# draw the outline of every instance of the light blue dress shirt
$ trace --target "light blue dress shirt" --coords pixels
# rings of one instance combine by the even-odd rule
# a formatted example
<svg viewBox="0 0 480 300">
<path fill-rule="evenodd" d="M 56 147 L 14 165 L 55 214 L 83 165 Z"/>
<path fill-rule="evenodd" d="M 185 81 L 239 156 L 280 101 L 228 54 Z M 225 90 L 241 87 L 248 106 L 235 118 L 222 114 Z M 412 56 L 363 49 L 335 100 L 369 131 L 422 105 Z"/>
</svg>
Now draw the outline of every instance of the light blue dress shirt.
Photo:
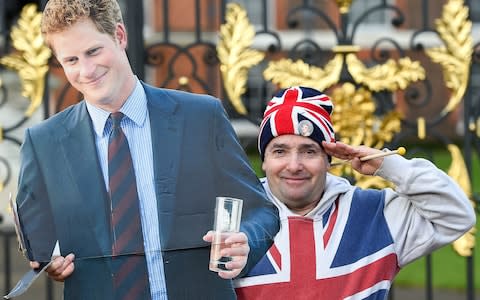
<svg viewBox="0 0 480 300">
<path fill-rule="evenodd" d="M 165 279 L 159 234 L 159 226 L 157 208 L 157 201 L 154 186 L 153 155 L 150 124 L 146 95 L 142 85 L 137 79 L 136 85 L 132 93 L 120 110 L 126 117 L 122 118 L 121 126 L 128 141 L 132 157 L 140 203 L 140 210 L 146 256 L 152 300 L 167 300 Z M 92 120 L 96 136 L 96 146 L 105 184 L 108 192 L 108 140 L 112 125 L 109 119 L 110 112 L 101 109 L 86 102 L 88 112 Z"/>
</svg>

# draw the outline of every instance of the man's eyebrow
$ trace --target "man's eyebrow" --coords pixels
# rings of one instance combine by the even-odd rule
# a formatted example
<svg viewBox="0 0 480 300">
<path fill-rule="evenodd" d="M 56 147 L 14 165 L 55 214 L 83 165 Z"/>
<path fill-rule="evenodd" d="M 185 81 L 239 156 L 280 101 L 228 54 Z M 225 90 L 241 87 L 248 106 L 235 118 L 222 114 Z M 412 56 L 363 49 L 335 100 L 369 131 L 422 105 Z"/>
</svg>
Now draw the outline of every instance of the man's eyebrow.
<svg viewBox="0 0 480 300">
<path fill-rule="evenodd" d="M 303 149 L 316 148 L 321 148 L 319 145 L 314 142 L 310 143 L 305 143 L 298 145 L 298 148 Z M 291 147 L 284 143 L 273 143 L 271 147 L 272 149 L 277 148 L 289 148 Z"/>
<path fill-rule="evenodd" d="M 314 143 L 309 143 L 307 144 L 303 144 L 299 145 L 299 148 L 321 148 L 318 144 Z"/>
<path fill-rule="evenodd" d="M 272 143 L 272 147 L 286 147 L 286 144 L 282 143 Z"/>
</svg>

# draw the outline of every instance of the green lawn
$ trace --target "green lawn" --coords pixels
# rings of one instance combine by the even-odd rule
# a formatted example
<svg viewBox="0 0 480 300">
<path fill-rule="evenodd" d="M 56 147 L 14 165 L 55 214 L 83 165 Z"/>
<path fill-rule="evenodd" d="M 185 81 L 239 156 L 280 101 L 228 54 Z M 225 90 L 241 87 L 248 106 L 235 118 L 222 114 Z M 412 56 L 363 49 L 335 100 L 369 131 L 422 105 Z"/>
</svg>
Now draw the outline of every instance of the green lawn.
<svg viewBox="0 0 480 300">
<path fill-rule="evenodd" d="M 448 245 L 436 251 L 431 255 L 432 271 L 433 272 L 432 279 L 434 287 L 438 288 L 457 289 L 464 289 L 466 285 L 466 258 L 462 257 L 455 253 L 452 247 Z M 425 286 L 426 278 L 426 258 L 421 258 L 402 269 L 394 282 L 399 286 L 420 287 Z M 447 170 L 451 161 L 449 153 L 445 150 L 435 150 L 432 157 L 439 168 Z M 260 177 L 264 176 L 261 170 L 261 162 L 255 151 L 252 151 L 249 156 L 252 166 Z M 480 242 L 479 233 L 476 236 L 476 247 L 474 253 L 474 270 L 480 270 Z M 480 165 L 478 157 L 474 157 L 473 163 L 473 172 L 472 177 L 475 182 L 479 182 L 480 172 Z M 477 272 L 474 277 L 475 281 L 474 286 L 480 288 L 480 273 Z M 472 185 L 473 192 L 480 195 L 480 184 Z M 420 153 L 415 156 L 422 156 Z"/>
</svg>

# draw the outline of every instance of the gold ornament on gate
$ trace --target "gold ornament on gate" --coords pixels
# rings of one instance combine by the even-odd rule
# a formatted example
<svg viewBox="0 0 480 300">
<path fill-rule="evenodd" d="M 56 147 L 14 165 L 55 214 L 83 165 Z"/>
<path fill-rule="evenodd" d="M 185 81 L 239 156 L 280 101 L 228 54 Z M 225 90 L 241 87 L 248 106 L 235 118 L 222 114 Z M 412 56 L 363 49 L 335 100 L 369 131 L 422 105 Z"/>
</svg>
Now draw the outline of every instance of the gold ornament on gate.
<svg viewBox="0 0 480 300">
<path fill-rule="evenodd" d="M 28 118 L 35 112 L 42 102 L 45 85 L 45 78 L 49 69 L 48 62 L 51 56 L 51 50 L 45 45 L 40 29 L 41 17 L 41 13 L 37 11 L 37 6 L 34 4 L 28 4 L 23 7 L 18 24 L 12 28 L 11 35 L 12 43 L 17 52 L 4 57 L 0 58 L 0 64 L 16 71 L 21 79 L 23 96 L 29 98 L 31 102 L 25 114 Z"/>
<path fill-rule="evenodd" d="M 307 86 L 320 90 L 325 90 L 338 85 L 344 63 L 358 87 L 348 82 L 333 89 L 332 95 L 335 105 L 332 121 L 340 140 L 353 145 L 363 144 L 371 147 L 380 148 L 390 141 L 401 129 L 402 116 L 396 110 L 377 117 L 374 113 L 377 106 L 372 98 L 371 92 L 387 91 L 392 92 L 406 89 L 411 83 L 425 79 L 425 71 L 419 62 L 404 56 L 397 60 L 389 59 L 385 63 L 371 67 L 366 67 L 356 54 L 361 49 L 354 45 L 340 45 L 332 49 L 335 55 L 324 67 L 312 66 L 300 60 L 282 59 L 270 62 L 263 74 L 265 79 L 283 88 L 300 85 Z M 442 117 L 457 108 L 463 99 L 468 83 L 473 51 L 473 43 L 471 33 L 472 23 L 468 19 L 468 8 L 464 6 L 464 0 L 450 0 L 444 5 L 441 19 L 436 20 L 436 29 L 445 46 L 425 50 L 432 61 L 441 65 L 443 69 L 445 85 L 452 91 L 449 101 L 441 113 Z M 221 70 L 226 90 L 237 111 L 242 114 L 246 112 L 240 99 L 245 90 L 246 72 L 263 59 L 263 54 L 250 48 L 253 38 L 251 28 L 241 6 L 229 4 L 226 25 L 222 26 L 218 50 L 221 63 Z M 455 145 L 447 145 L 453 159 L 448 174 L 458 182 L 471 199 L 471 182 L 468 176 L 461 151 Z M 382 188 L 391 184 L 378 177 L 368 177 L 355 172 L 348 165 L 330 169 L 334 173 L 354 177 L 358 186 L 365 188 Z M 470 256 L 475 245 L 474 233 L 477 229 L 473 229 L 453 244 L 455 251 L 463 256 Z M 418 135 L 420 139 L 427 137 L 427 118 L 418 116 Z M 342 14 L 348 13 L 351 6 L 352 0 L 335 0 Z M 250 58 L 241 61 L 244 56 Z M 242 64 L 236 65 L 240 60 Z"/>
</svg>

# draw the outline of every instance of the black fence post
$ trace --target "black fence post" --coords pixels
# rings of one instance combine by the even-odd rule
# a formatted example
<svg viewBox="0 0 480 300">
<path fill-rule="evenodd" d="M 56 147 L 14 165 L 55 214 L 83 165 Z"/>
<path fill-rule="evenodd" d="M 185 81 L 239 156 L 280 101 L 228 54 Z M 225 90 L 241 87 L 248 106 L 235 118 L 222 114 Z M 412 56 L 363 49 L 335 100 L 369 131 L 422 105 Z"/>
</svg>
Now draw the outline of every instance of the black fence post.
<svg viewBox="0 0 480 300">
<path fill-rule="evenodd" d="M 9 290 L 11 286 L 11 276 L 12 272 L 10 262 L 11 264 L 11 256 L 9 234 L 2 228 L 0 231 L 3 237 L 4 257 L 4 295 L 8 294 Z"/>
<path fill-rule="evenodd" d="M 40 10 L 42 10 L 43 12 L 44 6 L 45 8 L 47 2 L 49 1 L 47 0 L 40 0 Z"/>
<path fill-rule="evenodd" d="M 433 298 L 433 272 L 432 259 L 431 254 L 430 254 L 425 257 L 426 265 L 426 291 L 425 289 L 426 294 L 426 296 L 425 294 L 427 300 L 432 300 Z"/>
<path fill-rule="evenodd" d="M 475 288 L 474 279 L 475 274 L 474 265 L 474 255 L 472 252 L 472 256 L 466 258 L 467 272 L 467 300 L 475 300 Z M 477 247 L 479 246 L 478 244 Z"/>
<path fill-rule="evenodd" d="M 128 39 L 128 44 L 127 53 L 134 72 L 140 80 L 144 80 L 145 75 L 145 71 L 144 67 L 145 63 L 145 57 L 143 33 L 144 18 L 143 9 L 143 0 L 141 1 L 125 1 L 124 21 L 126 26 Z"/>
</svg>

